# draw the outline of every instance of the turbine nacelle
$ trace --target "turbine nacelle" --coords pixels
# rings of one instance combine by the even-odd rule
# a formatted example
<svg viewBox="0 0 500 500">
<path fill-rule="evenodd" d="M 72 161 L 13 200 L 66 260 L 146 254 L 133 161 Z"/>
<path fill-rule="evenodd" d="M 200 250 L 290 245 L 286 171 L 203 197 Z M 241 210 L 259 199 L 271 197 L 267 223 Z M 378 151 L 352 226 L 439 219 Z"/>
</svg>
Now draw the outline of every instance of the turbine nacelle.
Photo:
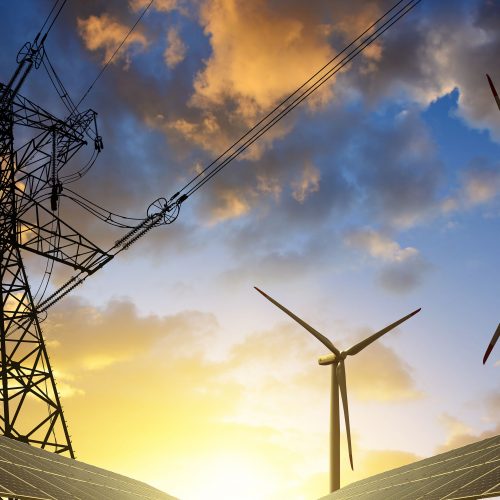
<svg viewBox="0 0 500 500">
<path fill-rule="evenodd" d="M 348 354 L 346 351 L 343 351 L 339 354 L 331 353 L 326 355 L 320 356 L 318 359 L 318 363 L 323 366 L 341 362 L 345 359 Z"/>
<path fill-rule="evenodd" d="M 322 356 L 319 357 L 318 360 L 319 365 L 325 366 L 326 365 L 330 365 L 336 362 L 337 360 L 338 362 L 337 357 L 334 353 L 332 353 Z"/>
</svg>

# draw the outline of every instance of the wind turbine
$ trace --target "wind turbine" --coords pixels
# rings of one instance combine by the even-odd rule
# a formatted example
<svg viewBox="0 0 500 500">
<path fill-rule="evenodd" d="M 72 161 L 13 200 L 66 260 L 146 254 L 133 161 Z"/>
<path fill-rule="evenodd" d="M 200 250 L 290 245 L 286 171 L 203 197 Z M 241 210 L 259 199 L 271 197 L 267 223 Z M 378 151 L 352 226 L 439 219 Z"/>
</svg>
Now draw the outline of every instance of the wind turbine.
<svg viewBox="0 0 500 500">
<path fill-rule="evenodd" d="M 487 348 L 483 358 L 483 365 L 485 364 L 498 339 L 500 336 L 500 322 Z"/>
<path fill-rule="evenodd" d="M 330 492 L 340 489 L 340 429 L 339 406 L 339 388 L 341 393 L 351 468 L 353 469 L 353 464 L 346 383 L 344 360 L 348 356 L 357 354 L 370 344 L 420 311 L 420 308 L 416 310 L 353 346 L 349 349 L 341 352 L 335 347 L 331 341 L 257 287 L 253 287 L 260 293 L 308 331 L 332 352 L 318 359 L 319 365 L 332 365 L 331 374 L 331 395 L 330 418 Z"/>
</svg>

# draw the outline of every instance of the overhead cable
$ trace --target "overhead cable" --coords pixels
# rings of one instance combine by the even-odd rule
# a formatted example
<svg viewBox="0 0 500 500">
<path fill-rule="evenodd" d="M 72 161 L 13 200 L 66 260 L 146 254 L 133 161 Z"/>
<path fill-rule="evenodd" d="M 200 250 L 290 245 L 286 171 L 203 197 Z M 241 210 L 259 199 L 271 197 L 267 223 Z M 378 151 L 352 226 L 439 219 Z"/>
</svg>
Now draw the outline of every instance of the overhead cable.
<svg viewBox="0 0 500 500">
<path fill-rule="evenodd" d="M 208 165 L 180 190 L 175 194 L 173 199 L 180 195 L 185 199 L 201 187 L 233 160 L 246 150 L 258 139 L 281 120 L 297 106 L 342 69 L 366 48 L 376 40 L 394 24 L 414 8 L 421 0 L 400 0 L 311 77 L 272 110 L 239 139 Z"/>
</svg>

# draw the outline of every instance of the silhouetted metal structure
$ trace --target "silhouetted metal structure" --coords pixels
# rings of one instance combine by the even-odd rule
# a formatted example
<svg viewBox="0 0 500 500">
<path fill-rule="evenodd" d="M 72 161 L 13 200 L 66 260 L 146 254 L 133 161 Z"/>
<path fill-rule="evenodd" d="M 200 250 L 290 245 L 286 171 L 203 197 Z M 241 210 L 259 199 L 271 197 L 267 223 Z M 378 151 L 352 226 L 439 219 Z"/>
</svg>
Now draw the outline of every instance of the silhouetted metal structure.
<svg viewBox="0 0 500 500">
<path fill-rule="evenodd" d="M 23 261 L 21 249 L 81 270 L 87 270 L 109 260 L 109 256 L 58 217 L 58 203 L 63 181 L 63 167 L 87 142 L 88 137 L 94 137 L 97 150 L 102 146 L 95 125 L 95 112 L 90 110 L 61 120 L 23 96 L 18 92 L 31 69 L 40 65 L 44 56 L 43 38 L 38 35 L 34 42 L 26 44 L 18 54 L 18 66 L 8 84 L 0 84 L 0 158 L 1 165 L 0 206 L 0 270 L 1 286 L 0 377 L 0 430 L 4 435 L 59 453 L 68 453 L 73 457 L 72 446 L 43 337 L 39 318 Z"/>
</svg>

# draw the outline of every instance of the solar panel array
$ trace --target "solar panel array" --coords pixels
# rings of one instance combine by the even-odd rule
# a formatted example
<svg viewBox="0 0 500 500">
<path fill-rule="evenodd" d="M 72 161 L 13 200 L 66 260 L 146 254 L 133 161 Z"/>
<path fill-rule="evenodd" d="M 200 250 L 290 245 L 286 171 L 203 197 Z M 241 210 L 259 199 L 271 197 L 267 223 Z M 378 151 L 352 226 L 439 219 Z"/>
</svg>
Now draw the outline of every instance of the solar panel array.
<svg viewBox="0 0 500 500">
<path fill-rule="evenodd" d="M 0 435 L 0 497 L 6 497 L 24 500 L 66 500 L 70 499 L 93 500 L 138 500 L 142 499 L 161 500 L 176 500 L 172 496 L 139 481 L 78 461 L 49 452 Z"/>
<path fill-rule="evenodd" d="M 500 435 L 475 443 L 361 480 L 346 486 L 337 491 L 326 496 L 323 500 L 367 499 L 372 500 L 438 500 L 445 499 L 450 500 L 488 498 L 500 495 Z"/>
</svg>

